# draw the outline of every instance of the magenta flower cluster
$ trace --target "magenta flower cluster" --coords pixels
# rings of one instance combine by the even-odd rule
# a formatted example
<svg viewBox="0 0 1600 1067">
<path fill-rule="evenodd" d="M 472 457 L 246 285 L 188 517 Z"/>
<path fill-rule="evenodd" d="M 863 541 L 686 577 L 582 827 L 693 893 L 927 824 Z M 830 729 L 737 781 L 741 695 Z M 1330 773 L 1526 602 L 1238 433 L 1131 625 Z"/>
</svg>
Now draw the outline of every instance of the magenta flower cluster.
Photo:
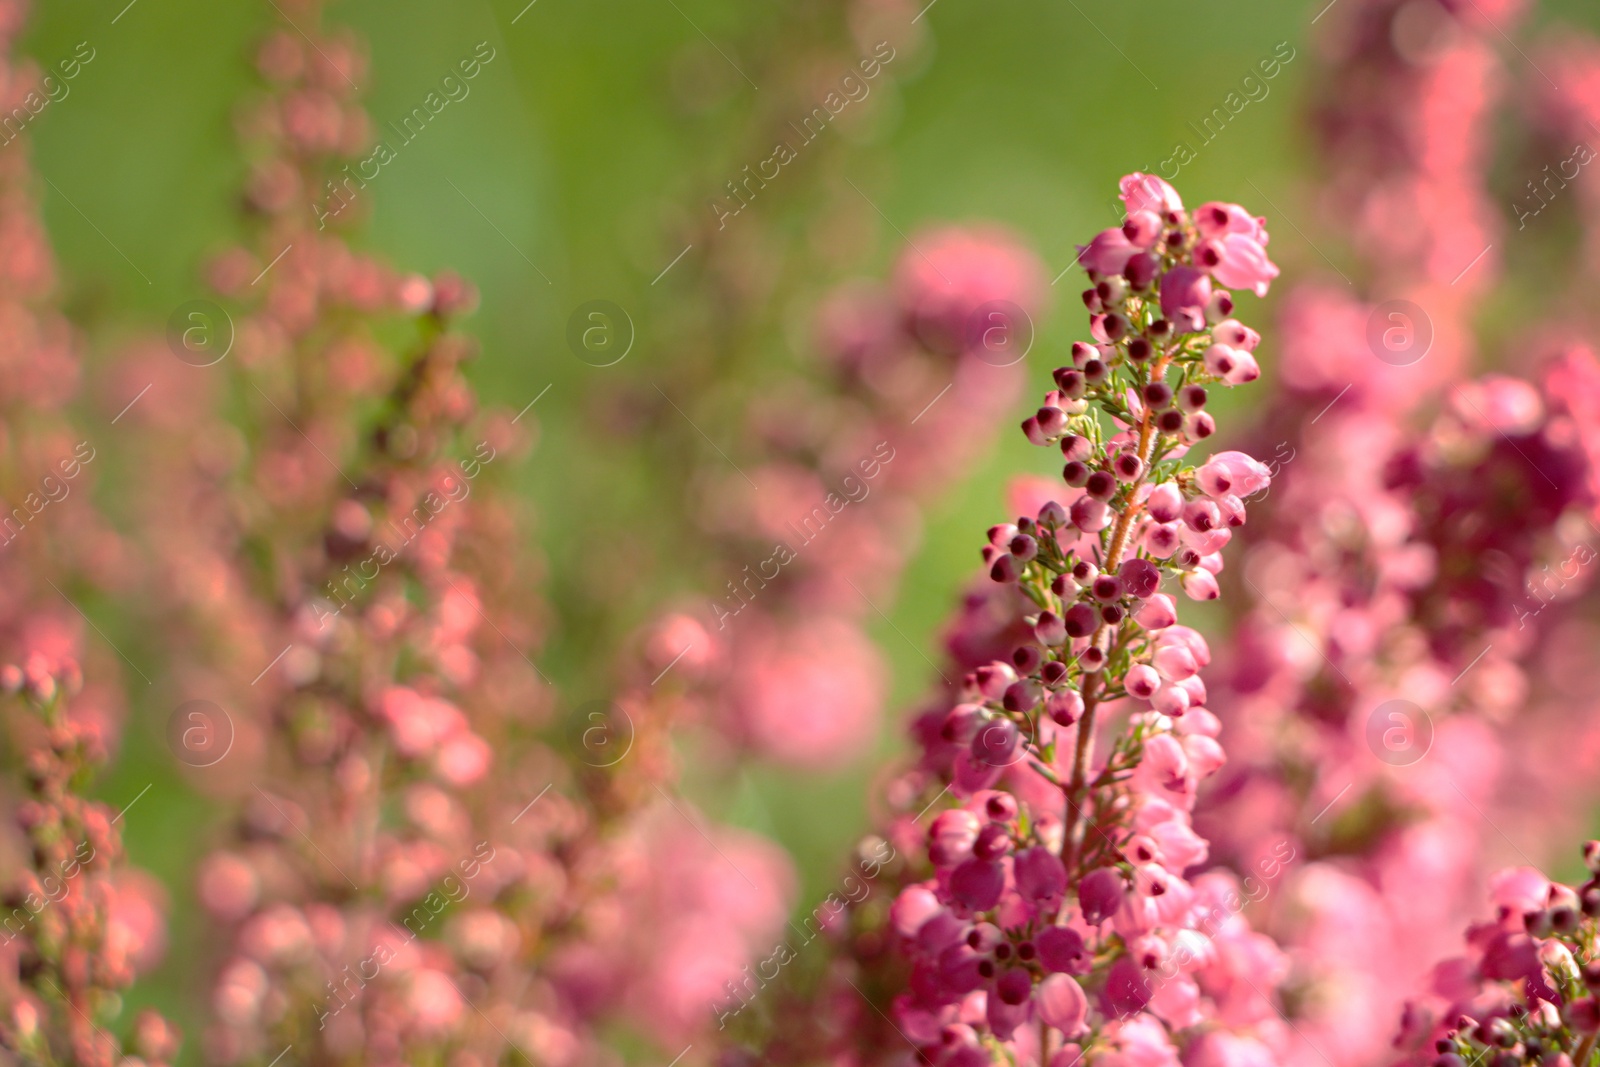
<svg viewBox="0 0 1600 1067">
<path fill-rule="evenodd" d="M 1201 673 L 1212 657 L 1204 637 L 1178 621 L 1177 588 L 1198 600 L 1216 598 L 1223 549 L 1246 518 L 1246 499 L 1269 486 L 1268 468 L 1243 452 L 1221 452 L 1198 465 L 1184 460 L 1194 444 L 1215 432 L 1206 390 L 1254 380 L 1259 335 L 1236 320 L 1224 278 L 1263 288 L 1276 271 L 1264 253 L 1264 226 L 1236 205 L 1208 204 L 1191 215 L 1165 181 L 1134 173 L 1121 183 L 1129 222 L 1099 235 L 1083 255 L 1095 287 L 1085 292 L 1094 343 L 1081 342 L 1023 431 L 1033 444 L 1062 450 L 1062 479 L 1036 511 L 991 529 L 983 557 L 1016 624 L 1009 654 L 967 672 L 954 705 L 922 717 L 917 731 L 925 750 L 915 790 L 935 806 L 947 793 L 959 803 L 933 816 L 921 851 L 927 874 L 901 890 L 890 913 L 893 932 L 911 967 L 907 990 L 895 1000 L 895 1023 L 934 1063 L 970 1065 L 1009 1059 L 1066 1066 L 1085 1056 L 1140 1063 L 1152 1055 L 1169 1061 L 1189 1043 L 1247 1042 L 1269 1057 L 1276 1017 L 1269 997 L 1282 958 L 1237 916 L 1242 902 L 1226 875 L 1184 876 L 1208 855 L 1190 820 L 1199 787 L 1225 760 Z"/>
</svg>

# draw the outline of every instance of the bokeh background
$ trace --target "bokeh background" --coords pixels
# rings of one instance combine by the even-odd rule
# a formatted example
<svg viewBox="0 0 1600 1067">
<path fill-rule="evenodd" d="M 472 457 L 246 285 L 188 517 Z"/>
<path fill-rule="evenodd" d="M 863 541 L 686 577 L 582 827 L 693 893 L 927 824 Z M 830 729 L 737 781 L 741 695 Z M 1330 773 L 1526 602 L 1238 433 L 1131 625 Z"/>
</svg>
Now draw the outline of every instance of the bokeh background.
<svg viewBox="0 0 1600 1067">
<path fill-rule="evenodd" d="M 371 72 L 361 88 L 379 126 L 404 115 L 481 41 L 496 50 L 466 99 L 452 104 L 371 183 L 365 242 L 409 270 L 456 269 L 477 283 L 484 299 L 472 327 L 484 344 L 474 377 L 485 402 L 519 410 L 537 395 L 538 445 L 510 476 L 538 518 L 524 535 L 544 558 L 553 630 L 538 664 L 572 702 L 608 696 L 611 664 L 626 636 L 665 601 L 702 605 L 714 595 L 692 536 L 685 468 L 649 423 L 615 416 L 656 386 L 690 404 L 704 387 L 703 367 L 684 380 L 681 323 L 700 253 L 674 237 L 712 218 L 707 204 L 753 155 L 747 132 L 763 108 L 784 107 L 745 78 L 783 55 L 808 15 L 804 0 L 552 0 L 348 1 L 329 10 L 370 42 Z M 749 208 L 767 239 L 844 246 L 849 254 L 815 257 L 770 305 L 742 314 L 720 389 L 727 412 L 754 400 L 764 374 L 809 358 L 798 309 L 853 273 L 882 274 L 923 224 L 996 220 L 1025 237 L 1058 280 L 1028 361 L 1033 385 L 1063 359 L 1080 323 L 1074 242 L 1115 221 L 1117 176 L 1158 166 L 1261 60 L 1290 48 L 1295 58 L 1180 174 L 1186 200 L 1243 200 L 1274 216 L 1274 254 L 1287 273 L 1322 271 L 1338 252 L 1339 219 L 1313 218 L 1297 191 L 1315 169 L 1302 123 L 1316 75 L 1317 3 L 1070 0 L 938 0 L 918 18 L 926 39 L 875 82 L 872 121 L 831 129 Z M 67 310 L 93 338 L 89 394 L 121 342 L 150 334 L 184 301 L 207 295 L 198 268 L 236 229 L 242 170 L 231 125 L 235 106 L 254 81 L 246 58 L 273 15 L 268 5 L 172 0 L 64 0 L 37 10 L 25 49 L 45 65 L 89 41 L 97 56 L 31 127 L 47 222 L 62 262 Z M 136 692 L 127 740 L 99 793 L 118 807 L 137 796 L 124 822 L 129 854 L 168 883 L 173 905 L 168 963 L 134 994 L 198 1034 L 205 997 L 181 984 L 202 932 L 187 879 L 220 813 L 185 785 L 162 740 L 173 695 L 158 684 Z M 929 505 L 900 595 L 871 629 L 894 671 L 890 708 L 907 708 L 929 684 L 937 628 L 976 565 L 976 532 L 1002 516 L 1002 472 L 1047 468 L 1051 461 L 1009 433 L 969 479 Z M 843 849 L 868 824 L 866 762 L 826 778 L 747 764 L 732 777 L 686 775 L 686 790 L 705 811 L 782 841 L 807 879 L 799 900 L 822 895 Z M 626 308 L 638 335 L 626 359 L 601 369 L 576 358 L 564 338 L 573 309 L 597 298 Z M 84 605 L 136 664 L 147 644 L 111 602 Z M 138 473 L 107 449 L 106 504 L 140 491 Z M 1592 3 L 1547 3 L 1538 17 L 1600 26 Z M 849 226 L 818 232 L 819 204 L 852 200 Z M 697 422 L 719 446 L 735 447 L 742 423 L 734 418 Z M 882 721 L 878 753 L 898 747 L 902 718 Z"/>
</svg>

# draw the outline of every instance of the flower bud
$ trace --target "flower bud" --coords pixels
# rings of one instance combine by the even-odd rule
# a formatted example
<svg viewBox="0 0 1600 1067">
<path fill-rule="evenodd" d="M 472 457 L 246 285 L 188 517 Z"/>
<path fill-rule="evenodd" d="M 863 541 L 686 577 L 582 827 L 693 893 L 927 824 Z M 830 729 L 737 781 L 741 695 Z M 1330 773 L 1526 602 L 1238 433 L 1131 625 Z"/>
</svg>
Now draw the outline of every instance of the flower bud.
<svg viewBox="0 0 1600 1067">
<path fill-rule="evenodd" d="M 1224 381 L 1229 385 L 1245 384 L 1255 380 L 1260 377 L 1260 368 L 1254 356 L 1241 349 L 1233 349 L 1233 367 L 1224 377 Z"/>
<path fill-rule="evenodd" d="M 1150 517 L 1158 523 L 1170 523 L 1176 521 L 1181 515 L 1184 502 L 1183 494 L 1175 482 L 1163 482 L 1154 488 L 1145 502 L 1145 508 Z M 991 532 L 991 541 L 996 544 L 1001 543 L 994 540 Z"/>
<path fill-rule="evenodd" d="M 1185 714 L 1192 702 L 1191 694 L 1178 685 L 1161 685 L 1150 697 L 1150 702 L 1154 710 L 1170 717 L 1177 718 Z"/>
<path fill-rule="evenodd" d="M 1213 338 L 1218 342 L 1252 353 L 1260 343 L 1260 336 L 1257 332 L 1234 319 L 1228 319 L 1217 324 L 1213 330 Z"/>
<path fill-rule="evenodd" d="M 1010 541 L 1007 547 L 1011 554 L 1021 563 L 1028 563 L 1037 557 L 1037 542 L 1032 536 L 1020 533 Z"/>
<path fill-rule="evenodd" d="M 1147 290 L 1160 272 L 1161 264 L 1159 257 L 1147 252 L 1140 252 L 1130 257 L 1125 269 L 1126 276 L 1129 286 L 1137 291 Z"/>
<path fill-rule="evenodd" d="M 1194 570 L 1184 575 L 1180 582 L 1185 592 L 1192 600 L 1201 601 L 1216 599 L 1221 593 L 1214 576 L 1209 571 L 1201 570 Z"/>
<path fill-rule="evenodd" d="M 1156 593 L 1151 596 L 1135 615 L 1135 620 L 1148 631 L 1158 631 L 1174 625 L 1176 621 L 1175 603 L 1170 595 Z"/>
<path fill-rule="evenodd" d="M 1109 507 L 1102 501 L 1090 496 L 1084 496 L 1074 501 L 1070 513 L 1073 524 L 1086 533 L 1095 533 L 1110 525 L 1111 520 Z"/>
<path fill-rule="evenodd" d="M 973 855 L 982 860 L 996 860 L 1008 854 L 1013 846 L 1009 830 L 1002 823 L 992 821 L 981 828 L 973 846 Z"/>
<path fill-rule="evenodd" d="M 1203 358 L 1206 369 L 1212 374 L 1225 380 L 1235 371 L 1241 352 L 1226 344 L 1214 343 L 1205 350 Z"/>
<path fill-rule="evenodd" d="M 1592 881 L 1580 888 L 1579 895 L 1580 907 L 1584 915 L 1590 918 L 1600 917 L 1600 884 Z"/>
<path fill-rule="evenodd" d="M 1075 603 L 1065 611 L 1063 620 L 1066 633 L 1073 638 L 1087 637 L 1097 629 L 1097 617 L 1093 607 L 1085 603 Z"/>
<path fill-rule="evenodd" d="M 1161 679 L 1157 671 L 1147 664 L 1138 664 L 1130 668 L 1124 682 L 1124 687 L 1128 693 L 1138 699 L 1149 700 L 1161 686 Z"/>
<path fill-rule="evenodd" d="M 1133 557 L 1124 561 L 1118 571 L 1126 593 L 1140 600 L 1146 599 L 1155 593 L 1159 587 L 1160 579 L 1160 570 L 1147 560 L 1137 557 Z"/>
<path fill-rule="evenodd" d="M 999 547 L 1005 547 L 1019 532 L 1015 525 L 1007 523 L 993 526 L 986 532 L 990 544 Z"/>
<path fill-rule="evenodd" d="M 890 921 L 898 933 L 907 938 L 915 937 L 920 929 L 943 909 L 935 893 L 921 885 L 911 885 L 902 890 L 890 907 Z"/>
<path fill-rule="evenodd" d="M 1190 415 L 1186 422 L 1186 435 L 1193 440 L 1203 440 L 1214 434 L 1216 430 L 1215 420 L 1209 412 L 1201 411 Z"/>
<path fill-rule="evenodd" d="M 1038 703 L 1039 695 L 1037 684 L 1030 679 L 1022 679 L 1009 686 L 1002 698 L 1002 705 L 1006 710 L 1016 712 L 1028 712 Z"/>
<path fill-rule="evenodd" d="M 1083 945 L 1083 936 L 1069 926 L 1048 926 L 1033 936 L 1033 947 L 1039 958 L 1039 963 L 1045 970 L 1057 973 L 1086 974 L 1089 969 L 1089 954 Z"/>
<path fill-rule="evenodd" d="M 952 867 L 970 858 L 981 826 L 977 816 L 963 809 L 955 808 L 941 812 L 933 821 L 928 830 L 928 848 L 930 861 L 937 867 Z"/>
<path fill-rule="evenodd" d="M 1050 611 L 1043 611 L 1034 626 L 1034 633 L 1039 642 L 1048 647 L 1054 647 L 1062 644 L 1066 639 L 1067 633 L 1065 625 L 1060 617 Z"/>
<path fill-rule="evenodd" d="M 1081 880 L 1078 889 L 1079 905 L 1085 921 L 1092 925 L 1096 925 L 1114 913 L 1121 907 L 1125 893 L 1125 884 L 1120 873 L 1112 867 L 1101 867 L 1092 871 Z"/>
<path fill-rule="evenodd" d="M 1206 318 L 1208 322 L 1219 323 L 1233 313 L 1234 303 L 1230 293 L 1225 290 L 1213 290 L 1206 308 Z"/>
<path fill-rule="evenodd" d="M 1149 249 L 1158 242 L 1163 229 L 1161 217 L 1154 211 L 1146 209 L 1130 213 L 1123 224 L 1122 231 L 1127 241 L 1140 249 Z"/>
<path fill-rule="evenodd" d="M 1083 373 L 1077 369 L 1060 368 L 1055 371 L 1055 380 L 1058 385 L 1063 399 L 1072 400 L 1082 399 L 1087 391 L 1088 384 Z"/>
<path fill-rule="evenodd" d="M 1025 899 L 1035 903 L 1058 901 L 1065 892 L 1067 876 L 1062 860 L 1047 849 L 1038 846 L 1018 851 L 1013 860 L 1014 878 L 1018 892 Z"/>
<path fill-rule="evenodd" d="M 1165 382 L 1149 382 L 1142 391 L 1145 403 L 1152 408 L 1162 408 L 1171 403 L 1174 395 L 1172 389 Z"/>
<path fill-rule="evenodd" d="M 994 563 L 990 571 L 990 575 L 993 580 L 1000 583 L 1011 583 L 1017 581 L 1021 573 L 1021 566 L 1014 556 L 1007 554 L 999 557 Z"/>
<path fill-rule="evenodd" d="M 973 676 L 984 698 L 988 700 L 998 700 L 1009 686 L 1017 680 L 1017 675 L 1010 665 L 1002 661 L 994 661 L 974 669 Z"/>
<path fill-rule="evenodd" d="M 964 745 L 969 743 L 983 722 L 982 709 L 980 705 L 968 703 L 957 705 L 948 712 L 940 728 L 940 737 L 947 742 Z"/>
<path fill-rule="evenodd" d="M 979 763 L 993 767 L 1007 766 L 1015 761 L 1021 740 L 1019 729 L 1010 719 L 996 718 L 982 726 L 972 740 L 970 750 L 973 756 Z"/>
<path fill-rule="evenodd" d="M 974 857 L 957 866 L 951 875 L 949 885 L 950 895 L 960 904 L 973 912 L 982 912 L 990 910 L 998 903 L 1005 886 L 1005 869 L 999 862 L 981 860 Z"/>
<path fill-rule="evenodd" d="M 1065 435 L 1060 442 L 1060 448 L 1064 458 L 1070 461 L 1082 461 L 1088 459 L 1092 453 L 1093 447 L 1089 439 L 1080 435 Z"/>
<path fill-rule="evenodd" d="M 1221 523 L 1221 511 L 1213 501 L 1206 499 L 1197 499 L 1188 502 L 1183 508 L 1183 521 L 1186 526 L 1198 533 L 1204 533 L 1217 528 Z"/>
<path fill-rule="evenodd" d="M 1080 693 L 1072 689 L 1062 689 L 1051 694 L 1046 703 L 1046 712 L 1053 721 L 1062 726 L 1073 726 L 1083 714 L 1084 704 Z"/>
<path fill-rule="evenodd" d="M 1123 584 L 1120 578 L 1113 575 L 1100 575 L 1091 586 L 1091 592 L 1095 599 L 1105 603 L 1115 602 L 1123 595 Z"/>
</svg>

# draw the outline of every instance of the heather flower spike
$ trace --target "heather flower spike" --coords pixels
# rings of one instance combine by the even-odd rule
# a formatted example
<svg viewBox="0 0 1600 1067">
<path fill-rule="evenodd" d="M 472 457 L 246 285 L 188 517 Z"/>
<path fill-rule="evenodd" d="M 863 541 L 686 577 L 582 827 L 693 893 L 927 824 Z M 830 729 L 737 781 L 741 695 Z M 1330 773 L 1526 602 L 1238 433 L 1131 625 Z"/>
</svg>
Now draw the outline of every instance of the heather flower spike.
<svg viewBox="0 0 1600 1067">
<path fill-rule="evenodd" d="M 125 1040 L 110 1032 L 121 1008 L 121 994 L 163 949 L 162 919 L 124 865 L 119 817 L 109 805 L 82 796 L 83 784 L 107 756 L 100 723 L 72 706 L 84 687 L 82 671 L 73 658 L 52 660 L 36 651 L 22 664 L 0 667 L 0 686 L 6 694 L 7 746 L 22 753 L 24 795 L 14 814 L 33 861 L 7 889 L 3 955 L 11 972 L 0 986 L 0 1047 L 7 1051 L 3 1062 L 34 1065 L 70 1064 L 97 1067 L 140 1062 L 161 1066 L 175 1058 L 179 1042 L 178 1030 L 152 1010 L 141 1011 Z"/>
<path fill-rule="evenodd" d="M 1465 955 L 1441 962 L 1432 972 L 1425 992 L 1407 1003 L 1394 1044 L 1407 1064 L 1453 1067 L 1479 1062 L 1498 1067 L 1581 1067 L 1591 1062 L 1600 1028 L 1600 959 L 1595 958 L 1600 923 L 1600 843 L 1589 841 L 1582 850 L 1590 878 L 1575 887 L 1557 883 L 1531 867 L 1505 869 L 1489 879 L 1489 896 L 1496 909 L 1493 918 L 1468 927 Z"/>
<path fill-rule="evenodd" d="M 1094 287 L 1085 293 L 1094 342 L 1077 344 L 1039 410 L 1021 427 L 1032 444 L 1060 448 L 1066 461 L 1060 484 L 1027 486 L 1028 513 L 990 529 L 982 554 L 993 582 L 990 613 L 965 612 L 949 642 L 967 671 L 958 694 L 917 719 L 922 760 L 889 788 L 901 814 L 885 832 L 905 860 L 886 930 L 855 941 L 866 982 L 898 983 L 887 1044 L 910 1039 L 926 1062 L 959 1065 L 1098 1062 L 1172 1064 L 1177 1056 L 1271 1059 L 1283 1050 L 1281 1023 L 1270 997 L 1287 964 L 1270 940 L 1249 930 L 1232 877 L 1214 870 L 1189 883 L 1184 872 L 1207 860 L 1207 845 L 1189 823 L 1198 785 L 1225 761 L 1200 674 L 1211 658 L 1204 638 L 1177 622 L 1176 588 L 1199 600 L 1216 596 L 1222 549 L 1245 518 L 1245 499 L 1268 488 L 1269 469 L 1243 452 L 1221 452 L 1198 466 L 1184 461 L 1192 445 L 1215 430 L 1204 409 L 1207 389 L 1254 379 L 1257 334 L 1231 319 L 1231 296 L 1211 284 L 1224 276 L 1265 284 L 1273 274 L 1260 221 L 1229 205 L 1207 205 L 1216 217 L 1200 224 L 1165 181 L 1135 173 L 1122 182 L 1129 224 L 1098 235 L 1085 253 Z M 1252 245 L 1249 255 L 1208 255 L 1220 225 Z M 886 936 L 908 968 L 873 976 L 885 963 L 866 948 Z M 948 796 L 958 803 L 922 820 Z"/>
</svg>

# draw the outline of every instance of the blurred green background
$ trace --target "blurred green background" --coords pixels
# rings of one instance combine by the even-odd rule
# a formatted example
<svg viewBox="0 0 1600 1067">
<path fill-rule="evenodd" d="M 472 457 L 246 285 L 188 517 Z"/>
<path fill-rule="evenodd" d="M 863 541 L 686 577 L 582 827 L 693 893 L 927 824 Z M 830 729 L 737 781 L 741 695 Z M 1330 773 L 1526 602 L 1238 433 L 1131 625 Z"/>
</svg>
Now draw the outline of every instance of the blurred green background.
<svg viewBox="0 0 1600 1067">
<path fill-rule="evenodd" d="M 753 46 L 782 31 L 782 0 L 523 0 L 353 1 L 330 5 L 331 22 L 352 25 L 370 44 L 372 69 L 361 88 L 378 126 L 407 112 L 481 40 L 498 51 L 463 101 L 453 104 L 374 181 L 367 243 L 406 270 L 457 269 L 482 287 L 482 308 L 470 325 L 485 347 L 473 373 L 486 401 L 516 410 L 539 394 L 540 443 L 512 475 L 539 517 L 526 536 L 548 558 L 555 631 L 539 662 L 573 703 L 606 693 L 617 639 L 667 597 L 695 594 L 692 577 L 655 567 L 630 575 L 623 601 L 596 612 L 573 570 L 624 565 L 592 550 L 601 532 L 684 508 L 684 485 L 653 467 L 653 442 L 618 436 L 593 417 L 595 399 L 626 384 L 672 383 L 675 367 L 651 332 L 687 294 L 656 275 L 683 246 L 669 241 L 670 222 L 719 192 L 704 179 L 721 143 L 735 159 L 758 95 L 706 47 L 708 38 L 748 71 Z M 1295 181 L 1308 172 L 1300 108 L 1315 72 L 1310 21 L 1324 5 L 1255 0 L 938 0 L 921 18 L 930 40 L 873 89 L 893 96 L 869 140 L 840 147 L 841 168 L 893 223 L 870 236 L 870 267 L 881 277 L 910 234 L 926 222 L 998 220 L 1028 238 L 1054 276 L 1073 262 L 1076 244 L 1114 221 L 1115 179 L 1132 169 L 1154 169 L 1255 66 L 1286 42 L 1296 58 L 1178 178 L 1186 200 L 1235 199 L 1274 216 L 1274 251 L 1286 274 L 1321 264 L 1305 239 L 1337 232 L 1337 220 L 1307 219 Z M 250 47 L 276 19 L 270 4 L 192 0 L 66 0 L 37 11 L 25 47 L 46 65 L 88 40 L 97 57 L 31 128 L 46 217 L 62 261 L 67 308 L 96 337 L 91 369 L 114 357 L 118 341 L 156 331 L 179 303 L 205 294 L 196 267 L 238 232 L 237 194 L 243 175 L 230 124 L 238 99 L 253 86 Z M 205 1009 L 203 991 L 179 984 L 204 935 L 185 876 L 204 848 L 214 812 L 176 776 L 160 735 L 170 707 L 134 692 L 133 726 L 102 795 L 120 806 L 153 783 L 124 821 L 130 857 L 168 881 L 174 900 L 168 963 L 136 993 L 197 1035 Z M 895 671 L 891 708 L 905 708 L 927 688 L 936 632 L 974 568 L 978 533 L 1003 514 L 1001 490 L 1009 472 L 1052 469 L 1051 459 L 1009 432 L 975 476 L 933 503 L 898 601 L 873 631 Z M 845 846 L 866 827 L 867 768 L 825 780 L 753 767 L 735 781 L 685 787 L 709 813 L 772 835 L 792 851 L 804 876 L 803 909 L 829 889 Z M 563 337 L 576 305 L 599 297 L 627 307 L 640 331 L 633 353 L 616 366 L 595 369 L 572 356 Z M 1062 277 L 1030 360 L 1030 399 L 1084 326 L 1077 271 Z M 730 82 L 711 107 L 688 111 L 670 89 L 684 71 Z M 143 644 L 106 604 L 91 609 L 137 662 Z M 885 718 L 880 751 L 899 746 L 899 718 Z M 793 345 L 776 329 L 758 342 L 777 355 Z M 124 470 L 105 493 L 130 492 L 138 473 Z M 707 430 L 736 452 L 733 425 Z M 1248 307 L 1250 320 L 1265 326 L 1271 308 Z"/>
</svg>

